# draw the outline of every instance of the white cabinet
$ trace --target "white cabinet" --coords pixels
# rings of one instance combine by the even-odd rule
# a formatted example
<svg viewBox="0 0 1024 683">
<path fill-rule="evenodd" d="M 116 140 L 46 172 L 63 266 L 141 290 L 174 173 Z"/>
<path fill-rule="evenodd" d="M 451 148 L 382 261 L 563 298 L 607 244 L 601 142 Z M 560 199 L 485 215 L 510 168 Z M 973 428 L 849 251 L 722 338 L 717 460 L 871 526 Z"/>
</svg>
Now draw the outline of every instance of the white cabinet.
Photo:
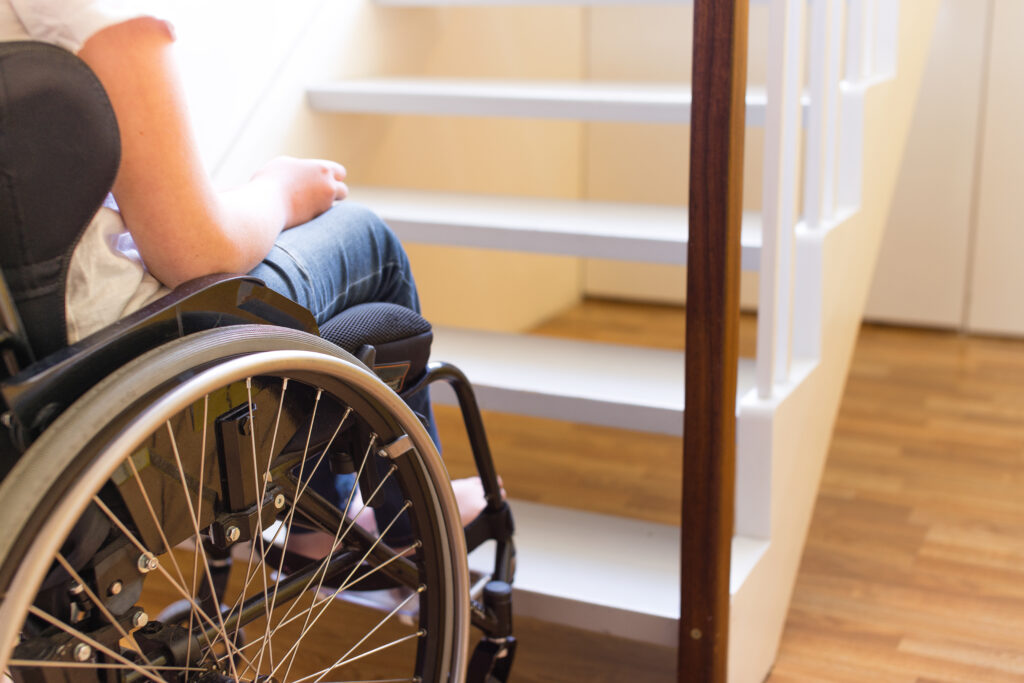
<svg viewBox="0 0 1024 683">
<path fill-rule="evenodd" d="M 865 315 L 872 320 L 958 329 L 985 334 L 1024 335 L 1024 269 L 1020 265 L 1024 249 L 1024 225 L 1020 207 L 1024 192 L 1024 80 L 1024 43 L 1018 37 L 1024 25 L 1024 4 L 1016 0 L 996 0 L 990 4 L 968 0 L 943 0 L 912 126 Z"/>
</svg>

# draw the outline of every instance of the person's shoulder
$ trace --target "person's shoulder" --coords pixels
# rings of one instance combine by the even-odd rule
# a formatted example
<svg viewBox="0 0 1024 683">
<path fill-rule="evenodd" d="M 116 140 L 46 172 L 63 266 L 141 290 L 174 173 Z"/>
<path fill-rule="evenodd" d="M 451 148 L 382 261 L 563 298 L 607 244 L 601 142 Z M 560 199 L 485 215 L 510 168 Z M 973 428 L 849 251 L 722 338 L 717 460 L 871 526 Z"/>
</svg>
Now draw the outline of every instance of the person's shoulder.
<svg viewBox="0 0 1024 683">
<path fill-rule="evenodd" d="M 76 54 L 88 38 L 105 28 L 142 16 L 159 16 L 157 9 L 145 0 L 0 0 L 0 30 L 5 19 L 12 18 L 22 25 L 26 38 L 55 44 Z"/>
</svg>

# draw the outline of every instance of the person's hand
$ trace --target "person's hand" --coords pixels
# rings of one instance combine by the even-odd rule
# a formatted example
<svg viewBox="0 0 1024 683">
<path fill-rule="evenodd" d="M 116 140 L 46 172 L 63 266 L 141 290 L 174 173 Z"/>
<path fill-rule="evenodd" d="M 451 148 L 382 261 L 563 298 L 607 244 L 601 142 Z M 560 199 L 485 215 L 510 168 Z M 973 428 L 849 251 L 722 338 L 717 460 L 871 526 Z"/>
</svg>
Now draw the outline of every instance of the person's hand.
<svg viewBox="0 0 1024 683">
<path fill-rule="evenodd" d="M 265 165 L 253 175 L 252 181 L 256 183 L 269 182 L 277 186 L 286 199 L 287 213 L 285 224 L 286 229 L 306 222 L 328 210 L 334 201 L 346 198 L 348 194 L 348 189 L 345 183 L 346 169 L 341 165 L 332 161 L 286 157 L 278 157 Z"/>
</svg>

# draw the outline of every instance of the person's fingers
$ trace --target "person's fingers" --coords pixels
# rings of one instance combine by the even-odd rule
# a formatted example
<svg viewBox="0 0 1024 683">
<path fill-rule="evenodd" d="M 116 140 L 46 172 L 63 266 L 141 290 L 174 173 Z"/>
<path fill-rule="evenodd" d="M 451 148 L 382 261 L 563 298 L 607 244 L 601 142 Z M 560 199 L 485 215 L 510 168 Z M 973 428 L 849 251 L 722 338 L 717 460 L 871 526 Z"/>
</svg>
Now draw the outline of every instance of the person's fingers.
<svg viewBox="0 0 1024 683">
<path fill-rule="evenodd" d="M 344 181 L 347 176 L 347 169 L 341 164 L 331 160 L 321 159 L 310 159 L 309 161 L 320 164 L 329 170 L 335 180 Z"/>
<path fill-rule="evenodd" d="M 341 200 L 346 199 L 349 193 L 349 190 L 347 184 L 340 181 L 336 183 L 335 192 L 335 200 Z"/>
</svg>

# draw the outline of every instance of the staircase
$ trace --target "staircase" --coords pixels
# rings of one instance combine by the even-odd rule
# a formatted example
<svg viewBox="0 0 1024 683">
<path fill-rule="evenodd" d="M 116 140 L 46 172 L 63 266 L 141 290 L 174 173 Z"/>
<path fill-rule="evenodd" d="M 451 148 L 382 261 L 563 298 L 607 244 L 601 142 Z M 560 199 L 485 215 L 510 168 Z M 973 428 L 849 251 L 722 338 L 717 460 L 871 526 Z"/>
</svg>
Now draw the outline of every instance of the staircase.
<svg viewBox="0 0 1024 683">
<path fill-rule="evenodd" d="M 606 259 L 653 267 L 686 265 L 686 209 L 661 197 L 598 197 L 599 174 L 585 157 L 609 134 L 641 140 L 686 128 L 691 98 L 686 82 L 645 80 L 627 81 L 591 79 L 598 54 L 582 33 L 638 15 L 647 22 L 663 13 L 686 17 L 683 0 L 623 0 L 613 9 L 601 0 L 550 2 L 511 0 L 381 0 L 379 5 L 305 1 L 310 19 L 217 165 L 219 178 L 229 179 L 251 165 L 255 150 L 335 157 L 363 170 L 364 187 L 353 173 L 353 198 L 373 207 L 412 247 L 414 265 L 452 249 L 457 262 L 478 265 L 468 296 L 467 310 L 431 313 L 432 275 L 421 281 L 429 318 L 456 323 L 437 329 L 434 356 L 458 363 L 474 382 L 485 410 L 682 436 L 684 354 L 660 350 L 530 336 L 530 317 L 510 312 L 501 323 L 487 325 L 481 300 L 499 309 L 530 299 L 541 318 L 579 295 L 578 259 Z M 757 359 L 740 359 L 738 388 L 736 524 L 732 550 L 729 679 L 740 682 L 763 680 L 774 659 L 901 155 L 936 7 L 935 1 L 857 0 L 753 0 L 751 29 L 751 87 L 746 97 L 748 136 L 763 144 L 756 170 L 749 170 L 742 237 L 742 269 L 759 284 Z M 525 616 L 675 647 L 679 614 L 679 527 L 513 499 L 520 552 L 516 607 Z M 499 37 L 515 30 L 544 35 L 518 49 L 542 52 L 553 76 L 534 77 L 544 66 L 522 66 L 525 78 L 472 73 L 488 66 L 455 61 L 451 38 L 478 40 L 474 25 L 495 44 L 468 46 L 482 54 L 516 47 Z M 490 180 L 511 146 L 531 160 L 550 158 L 526 179 Z M 563 49 L 543 37 L 566 27 L 576 32 Z M 502 294 L 499 282 L 519 271 L 521 290 Z M 651 168 L 676 164 L 672 147 Z M 409 76 L 448 68 L 467 74 Z M 493 143 L 494 155 L 464 142 Z M 667 194 L 685 197 L 685 181 Z M 488 329 L 469 328 L 478 317 Z M 437 390 L 435 401 L 454 400 Z M 291 123 L 280 133 L 281 116 Z"/>
</svg>

